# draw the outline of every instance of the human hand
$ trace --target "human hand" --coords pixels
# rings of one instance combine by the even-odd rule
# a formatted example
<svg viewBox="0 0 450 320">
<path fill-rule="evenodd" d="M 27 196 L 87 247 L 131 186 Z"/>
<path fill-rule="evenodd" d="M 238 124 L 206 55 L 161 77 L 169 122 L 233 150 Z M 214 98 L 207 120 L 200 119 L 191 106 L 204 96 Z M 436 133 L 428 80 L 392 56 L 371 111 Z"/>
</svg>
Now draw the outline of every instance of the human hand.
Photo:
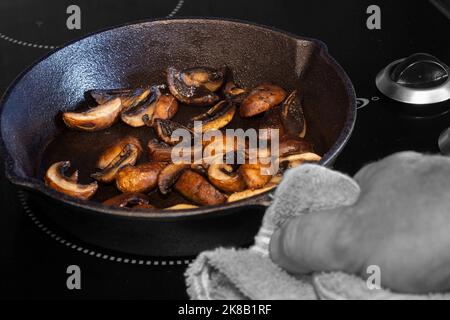
<svg viewBox="0 0 450 320">
<path fill-rule="evenodd" d="M 361 189 L 360 197 L 354 205 L 333 210 L 306 214 L 291 221 L 285 225 L 272 236 L 270 250 L 272 260 L 288 271 L 295 273 L 308 273 L 318 271 L 342 271 L 367 277 L 367 266 L 376 265 L 381 269 L 381 285 L 400 292 L 418 293 L 441 292 L 450 289 L 450 158 L 438 156 L 427 156 L 412 152 L 402 152 L 365 166 L 354 177 Z"/>
</svg>

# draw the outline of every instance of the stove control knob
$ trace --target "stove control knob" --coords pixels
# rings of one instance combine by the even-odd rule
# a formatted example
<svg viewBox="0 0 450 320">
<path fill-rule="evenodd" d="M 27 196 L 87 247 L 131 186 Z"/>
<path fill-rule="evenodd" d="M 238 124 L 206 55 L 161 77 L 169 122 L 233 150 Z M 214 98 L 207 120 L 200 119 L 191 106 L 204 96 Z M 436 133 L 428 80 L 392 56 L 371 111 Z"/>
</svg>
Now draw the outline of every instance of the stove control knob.
<svg viewBox="0 0 450 320">
<path fill-rule="evenodd" d="M 379 73 L 376 78 L 376 84 L 378 89 L 388 97 L 401 102 L 414 105 L 422 105 L 437 104 L 446 101 L 450 99 L 450 68 L 445 64 L 433 56 L 425 53 L 417 53 L 406 58 L 395 61 L 390 64 Z"/>
<path fill-rule="evenodd" d="M 449 76 L 449 71 L 447 66 L 436 58 L 428 54 L 418 53 L 410 56 L 395 66 L 391 74 L 391 79 L 400 85 L 413 88 L 424 88 L 422 89 L 437 87 L 446 82 Z"/>
</svg>

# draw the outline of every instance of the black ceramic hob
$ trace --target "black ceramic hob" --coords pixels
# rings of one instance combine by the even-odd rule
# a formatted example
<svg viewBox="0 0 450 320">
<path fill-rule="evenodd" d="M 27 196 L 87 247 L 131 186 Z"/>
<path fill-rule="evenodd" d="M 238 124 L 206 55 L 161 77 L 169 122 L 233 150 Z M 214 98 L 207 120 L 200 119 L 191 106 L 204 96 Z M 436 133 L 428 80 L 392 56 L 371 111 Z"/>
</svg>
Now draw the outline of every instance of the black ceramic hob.
<svg viewBox="0 0 450 320">
<path fill-rule="evenodd" d="M 440 133 L 450 125 L 450 113 L 428 114 L 427 116 L 412 114 L 406 105 L 387 98 L 375 87 L 375 78 L 379 71 L 393 61 L 418 52 L 429 53 L 444 63 L 450 64 L 450 46 L 447 39 L 450 28 L 450 22 L 438 7 L 445 11 L 446 1 L 405 1 L 320 0 L 308 1 L 266 0 L 262 1 L 172 0 L 129 0 L 125 1 L 91 0 L 5 0 L 0 2 L 0 91 L 4 91 L 17 75 L 34 61 L 64 43 L 99 29 L 132 21 L 169 16 L 208 16 L 232 18 L 252 21 L 286 30 L 299 35 L 321 39 L 327 44 L 330 52 L 348 73 L 354 84 L 359 100 L 358 118 L 352 138 L 335 165 L 336 169 L 353 174 L 363 165 L 397 151 L 410 150 L 432 153 L 439 152 L 437 141 Z M 72 238 L 46 221 L 25 195 L 10 185 L 4 177 L 2 160 L 0 191 L 0 297 L 4 298 L 67 299 L 94 298 L 142 299 L 186 299 L 183 275 L 186 265 L 193 257 L 165 259 L 131 256 L 90 246 Z M 66 285 L 67 267 L 75 264 L 81 268 L 81 290 L 69 290 Z M 77 5 L 81 12 L 81 29 L 68 30 L 66 23 L 73 11 L 66 12 L 70 5 Z M 366 13 L 370 4 L 380 7 L 381 29 L 369 29 L 366 23 L 372 12 Z"/>
</svg>

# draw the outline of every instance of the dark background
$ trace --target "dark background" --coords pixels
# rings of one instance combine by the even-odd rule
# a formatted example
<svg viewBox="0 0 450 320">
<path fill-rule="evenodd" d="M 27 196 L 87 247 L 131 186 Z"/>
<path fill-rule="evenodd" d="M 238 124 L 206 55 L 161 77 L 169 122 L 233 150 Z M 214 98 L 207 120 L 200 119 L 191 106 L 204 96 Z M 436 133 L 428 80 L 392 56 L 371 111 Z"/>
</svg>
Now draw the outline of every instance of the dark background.
<svg viewBox="0 0 450 320">
<path fill-rule="evenodd" d="M 450 125 L 449 114 L 424 119 L 412 118 L 398 111 L 399 105 L 383 97 L 375 88 L 374 79 L 378 71 L 389 62 L 416 52 L 427 52 L 435 55 L 446 63 L 450 64 L 450 48 L 448 40 L 450 21 L 426 0 L 412 1 L 315 0 L 307 1 L 268 0 L 260 1 L 228 0 L 186 0 L 175 16 L 209 16 L 233 18 L 252 21 L 286 30 L 299 35 L 321 39 L 328 45 L 330 52 L 345 69 L 353 81 L 358 97 L 372 100 L 367 106 L 359 110 L 357 124 L 351 140 L 336 164 L 337 169 L 352 174 L 364 164 L 399 150 L 414 150 L 426 152 L 438 152 L 437 137 L 444 128 Z M 63 245 L 44 233 L 29 219 L 18 200 L 17 190 L 6 181 L 1 160 L 0 182 L 0 298 L 32 298 L 36 299 L 55 298 L 92 298 L 155 299 L 186 298 L 183 276 L 185 266 L 146 266 L 107 261 L 86 255 Z M 57 46 L 100 29 L 132 21 L 167 16 L 174 8 L 179 0 L 133 0 L 121 1 L 99 0 L 1 0 L 0 5 L 0 93 L 4 91 L 17 75 L 35 60 L 50 51 L 39 47 L 44 45 Z M 66 267 L 72 264 L 79 265 L 82 271 L 82 291 L 69 291 L 66 287 Z M 82 30 L 68 30 L 66 26 L 66 8 L 73 3 L 80 6 L 82 13 Z M 371 3 L 381 6 L 382 30 L 368 30 L 366 26 L 366 9 Z M 13 43 L 11 39 L 25 41 L 31 45 Z"/>
</svg>

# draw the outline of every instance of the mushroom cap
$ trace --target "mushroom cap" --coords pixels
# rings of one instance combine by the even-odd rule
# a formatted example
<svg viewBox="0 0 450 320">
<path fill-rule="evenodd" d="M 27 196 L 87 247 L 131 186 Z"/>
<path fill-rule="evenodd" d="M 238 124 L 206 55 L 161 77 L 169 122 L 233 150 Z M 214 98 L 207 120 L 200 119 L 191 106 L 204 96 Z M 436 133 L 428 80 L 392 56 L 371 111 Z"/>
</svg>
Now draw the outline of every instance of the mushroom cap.
<svg viewBox="0 0 450 320">
<path fill-rule="evenodd" d="M 210 89 L 218 89 L 220 86 L 217 79 L 215 79 L 211 82 L 204 81 L 204 73 L 200 76 L 187 75 L 188 70 L 180 71 L 170 66 L 167 70 L 167 81 L 170 92 L 175 98 L 181 102 L 189 105 L 204 106 L 210 105 L 215 103 L 219 100 L 219 96 Z M 201 77 L 202 81 L 199 81 Z"/>
<path fill-rule="evenodd" d="M 78 130 L 83 131 L 97 131 L 105 129 L 109 127 L 116 122 L 121 111 L 123 107 L 120 98 L 116 98 L 96 107 L 83 112 L 63 112 L 63 121 L 69 128 Z"/>
<path fill-rule="evenodd" d="M 230 193 L 237 192 L 244 190 L 246 187 L 245 181 L 239 172 L 234 172 L 233 167 L 228 164 L 211 164 L 208 169 L 208 178 L 211 183 L 217 188 L 222 191 Z"/>
<path fill-rule="evenodd" d="M 76 172 L 70 177 L 65 176 L 65 171 L 71 167 L 70 161 L 62 161 L 53 164 L 49 168 L 46 173 L 44 178 L 46 185 L 53 189 L 57 191 L 76 198 L 85 200 L 89 199 L 94 195 L 98 188 L 97 182 L 93 182 L 89 184 L 79 184 L 77 180 L 79 174 Z"/>
</svg>

